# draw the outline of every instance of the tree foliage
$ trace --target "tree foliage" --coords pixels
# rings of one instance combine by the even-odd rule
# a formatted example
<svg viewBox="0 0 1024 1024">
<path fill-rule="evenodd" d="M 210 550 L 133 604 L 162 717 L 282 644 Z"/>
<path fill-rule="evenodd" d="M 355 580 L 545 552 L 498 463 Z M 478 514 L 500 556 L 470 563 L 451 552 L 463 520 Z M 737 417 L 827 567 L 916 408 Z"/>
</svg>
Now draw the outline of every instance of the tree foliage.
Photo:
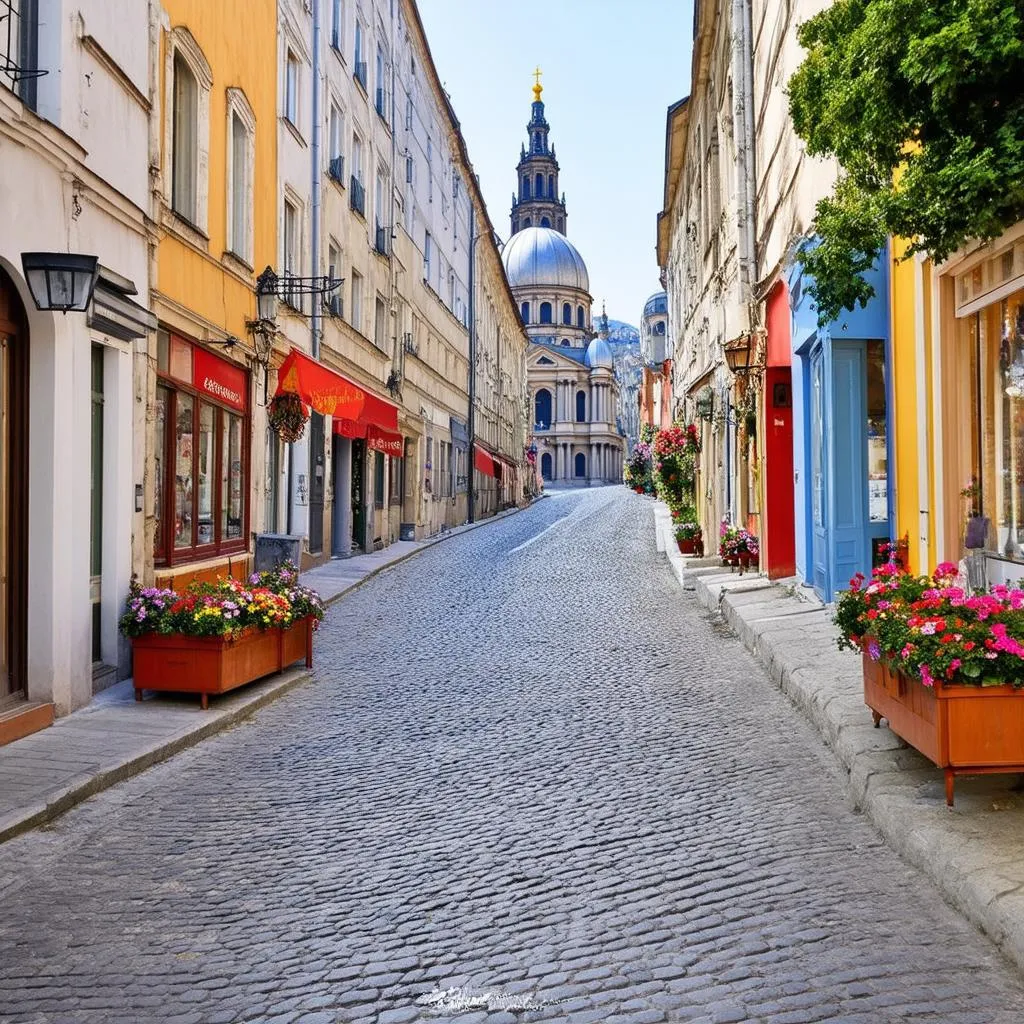
<svg viewBox="0 0 1024 1024">
<path fill-rule="evenodd" d="M 842 170 L 835 189 L 817 205 L 815 226 L 820 243 L 797 257 L 813 277 L 820 322 L 827 322 L 871 298 L 872 288 L 863 278 L 891 234 L 911 241 L 906 257 L 922 250 L 940 262 L 971 239 L 990 240 L 1024 217 L 1024 0 L 839 0 L 800 26 L 797 36 L 807 55 L 789 82 L 790 111 L 796 131 L 812 155 L 835 157 Z"/>
</svg>

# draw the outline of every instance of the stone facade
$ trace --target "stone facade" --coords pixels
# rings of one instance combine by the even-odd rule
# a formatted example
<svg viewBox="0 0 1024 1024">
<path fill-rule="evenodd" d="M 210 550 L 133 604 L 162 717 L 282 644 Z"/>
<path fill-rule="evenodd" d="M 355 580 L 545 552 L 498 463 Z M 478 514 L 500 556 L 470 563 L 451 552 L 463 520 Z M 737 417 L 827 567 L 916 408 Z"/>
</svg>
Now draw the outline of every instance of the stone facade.
<svg viewBox="0 0 1024 1024">
<path fill-rule="evenodd" d="M 745 101 L 748 50 L 743 43 L 750 26 L 734 23 L 729 5 L 700 4 L 697 10 L 690 96 L 669 108 L 667 117 L 664 207 L 658 219 L 658 260 L 668 298 L 669 333 L 673 341 L 673 417 L 699 418 L 703 446 L 698 477 L 698 505 L 707 545 L 716 538 L 721 519 L 756 527 L 758 495 L 745 437 L 740 436 L 736 407 L 739 397 L 738 383 L 725 364 L 724 345 L 750 336 L 757 323 L 753 303 L 753 186 L 747 144 L 750 107 Z"/>
<path fill-rule="evenodd" d="M 130 672 L 127 645 L 119 638 L 117 625 L 131 573 L 140 569 L 144 514 L 135 494 L 143 479 L 145 453 L 140 444 L 146 406 L 137 402 L 137 376 L 154 325 L 150 313 L 150 258 L 156 230 L 149 219 L 150 31 L 147 4 L 116 3 L 83 5 L 57 0 L 44 5 L 15 4 L 0 26 L 0 344 L 0 490 L 4 504 L 0 530 L 0 716 L 20 714 L 36 701 L 64 714 L 89 702 L 95 690 Z M 23 252 L 78 253 L 98 256 L 99 274 L 89 311 L 63 314 L 36 308 L 23 273 Z"/>
</svg>

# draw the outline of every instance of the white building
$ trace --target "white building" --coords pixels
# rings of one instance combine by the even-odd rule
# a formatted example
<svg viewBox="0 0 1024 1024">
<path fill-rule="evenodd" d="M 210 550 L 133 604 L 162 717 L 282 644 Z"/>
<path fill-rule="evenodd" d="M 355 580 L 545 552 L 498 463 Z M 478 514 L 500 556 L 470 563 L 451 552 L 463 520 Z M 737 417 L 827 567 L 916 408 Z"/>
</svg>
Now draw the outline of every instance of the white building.
<svg viewBox="0 0 1024 1024">
<path fill-rule="evenodd" d="M 147 310 L 151 234 L 145 213 L 149 205 L 149 11 L 146 3 L 75 4 L 53 0 L 41 17 L 42 4 L 2 5 L 14 31 L 0 33 L 0 306 L 0 636 L 0 741 L 11 739 L 89 702 L 94 692 L 128 670 L 117 624 L 133 567 L 133 533 L 141 533 L 141 451 L 134 448 L 145 407 L 135 402 L 133 346 L 156 326 Z M 98 257 L 98 278 L 88 311 L 61 313 L 37 309 L 23 271 L 23 253 L 89 254 Z"/>
</svg>

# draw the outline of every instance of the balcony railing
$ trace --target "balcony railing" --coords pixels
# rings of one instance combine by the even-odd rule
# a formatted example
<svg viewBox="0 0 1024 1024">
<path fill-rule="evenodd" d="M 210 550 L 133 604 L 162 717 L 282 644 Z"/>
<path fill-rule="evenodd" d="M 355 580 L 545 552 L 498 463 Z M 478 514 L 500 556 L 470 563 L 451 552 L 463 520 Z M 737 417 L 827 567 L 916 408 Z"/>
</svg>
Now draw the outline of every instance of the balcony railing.
<svg viewBox="0 0 1024 1024">
<path fill-rule="evenodd" d="M 365 91 L 367 88 L 367 63 L 364 61 L 356 61 L 353 73 L 353 77 L 361 86 Z"/>
<path fill-rule="evenodd" d="M 365 188 L 354 174 L 350 180 L 350 206 L 352 210 L 365 217 Z"/>
<path fill-rule="evenodd" d="M 389 255 L 389 244 L 390 240 L 389 233 L 386 227 L 382 226 L 378 223 L 375 230 L 375 250 L 380 254 L 385 256 Z"/>
<path fill-rule="evenodd" d="M 328 174 L 330 178 L 339 184 L 344 185 L 344 156 L 336 156 L 329 161 Z"/>
</svg>

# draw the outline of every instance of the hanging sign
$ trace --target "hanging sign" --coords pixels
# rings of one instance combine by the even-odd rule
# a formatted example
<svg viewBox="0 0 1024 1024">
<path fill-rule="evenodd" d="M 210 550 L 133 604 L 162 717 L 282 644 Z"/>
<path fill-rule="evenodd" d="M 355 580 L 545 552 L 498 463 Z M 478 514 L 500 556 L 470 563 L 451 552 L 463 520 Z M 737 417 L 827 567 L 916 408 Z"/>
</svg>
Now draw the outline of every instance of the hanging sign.
<svg viewBox="0 0 1024 1024">
<path fill-rule="evenodd" d="M 248 375 L 245 370 L 218 357 L 197 346 L 193 346 L 193 382 L 197 390 L 208 395 L 219 402 L 243 412 L 247 409 L 248 385 Z"/>
</svg>

